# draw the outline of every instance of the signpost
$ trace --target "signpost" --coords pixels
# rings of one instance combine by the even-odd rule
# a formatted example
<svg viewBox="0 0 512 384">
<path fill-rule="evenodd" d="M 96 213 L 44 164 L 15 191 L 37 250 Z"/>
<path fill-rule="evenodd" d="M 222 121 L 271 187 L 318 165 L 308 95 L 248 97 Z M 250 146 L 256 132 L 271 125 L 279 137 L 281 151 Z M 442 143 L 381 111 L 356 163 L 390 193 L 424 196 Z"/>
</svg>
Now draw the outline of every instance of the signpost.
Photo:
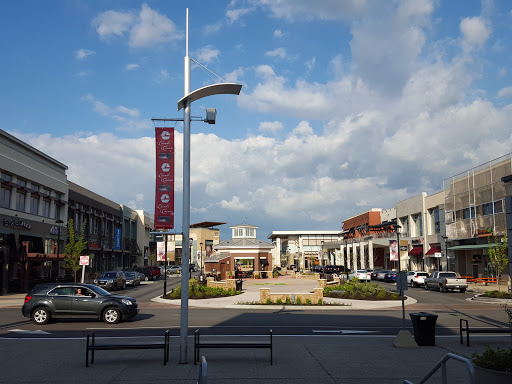
<svg viewBox="0 0 512 384">
<path fill-rule="evenodd" d="M 80 265 L 82 265 L 82 274 L 81 283 L 84 283 L 85 271 L 85 266 L 89 265 L 89 256 L 80 256 Z"/>
</svg>

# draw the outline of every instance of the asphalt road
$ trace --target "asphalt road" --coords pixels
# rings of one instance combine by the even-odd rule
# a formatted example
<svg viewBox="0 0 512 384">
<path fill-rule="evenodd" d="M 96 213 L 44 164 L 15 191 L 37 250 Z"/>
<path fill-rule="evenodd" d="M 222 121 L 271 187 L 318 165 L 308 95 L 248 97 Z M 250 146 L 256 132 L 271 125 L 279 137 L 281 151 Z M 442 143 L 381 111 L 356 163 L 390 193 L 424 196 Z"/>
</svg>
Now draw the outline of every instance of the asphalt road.
<svg viewBox="0 0 512 384">
<path fill-rule="evenodd" d="M 274 334 L 291 335 L 337 335 L 341 334 L 378 335 L 395 335 L 404 325 L 402 309 L 399 303 L 395 308 L 383 310 L 345 311 L 326 309 L 321 311 L 268 309 L 261 310 L 233 309 L 210 309 L 189 307 L 189 328 L 191 333 L 199 327 L 202 334 L 226 334 L 235 335 L 267 333 L 269 328 L 273 329 Z M 109 325 L 92 318 L 58 319 L 44 326 L 38 326 L 22 316 L 19 308 L 0 308 L 0 338 L 12 338 L 83 337 L 86 333 L 94 331 L 111 336 L 136 336 L 161 335 L 164 329 L 170 329 L 172 335 L 179 335 L 180 307 L 151 301 L 155 297 L 163 294 L 164 279 L 133 288 L 128 288 L 115 294 L 135 297 L 139 304 L 140 314 L 130 321 Z M 436 335 L 457 335 L 459 330 L 459 321 L 461 317 L 470 318 L 475 326 L 506 326 L 507 316 L 499 304 L 479 303 L 466 300 L 474 294 L 454 292 L 443 293 L 416 288 L 411 288 L 405 293 L 416 299 L 419 303 L 407 306 L 405 312 L 405 325 L 407 330 L 413 331 L 409 314 L 422 311 L 437 315 Z M 167 291 L 178 285 L 182 280 L 178 277 L 167 278 Z M 378 282 L 388 288 L 392 288 L 391 284 Z"/>
</svg>

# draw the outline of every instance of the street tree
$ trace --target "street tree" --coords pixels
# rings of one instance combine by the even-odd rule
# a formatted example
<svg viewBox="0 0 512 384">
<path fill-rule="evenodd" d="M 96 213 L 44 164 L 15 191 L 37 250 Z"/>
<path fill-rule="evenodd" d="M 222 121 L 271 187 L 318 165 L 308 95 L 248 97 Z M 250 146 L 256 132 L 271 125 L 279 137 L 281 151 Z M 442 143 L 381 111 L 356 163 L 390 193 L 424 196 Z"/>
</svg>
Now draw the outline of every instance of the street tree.
<svg viewBox="0 0 512 384">
<path fill-rule="evenodd" d="M 69 219 L 68 223 L 68 227 L 69 241 L 65 246 L 65 250 L 66 254 L 64 258 L 65 263 L 64 268 L 72 270 L 74 275 L 74 280 L 76 283 L 76 272 L 82 267 L 80 264 L 80 257 L 87 243 L 84 239 L 85 230 L 86 226 L 86 219 L 83 223 L 79 234 L 75 231 L 73 219 Z"/>
<path fill-rule="evenodd" d="M 492 244 L 490 238 L 488 238 L 489 249 L 488 253 L 489 263 L 493 269 L 496 273 L 496 277 L 498 278 L 502 271 L 505 269 L 509 262 L 507 251 L 508 245 L 507 234 L 505 234 L 502 239 L 501 244 L 497 240 L 495 236 Z"/>
</svg>

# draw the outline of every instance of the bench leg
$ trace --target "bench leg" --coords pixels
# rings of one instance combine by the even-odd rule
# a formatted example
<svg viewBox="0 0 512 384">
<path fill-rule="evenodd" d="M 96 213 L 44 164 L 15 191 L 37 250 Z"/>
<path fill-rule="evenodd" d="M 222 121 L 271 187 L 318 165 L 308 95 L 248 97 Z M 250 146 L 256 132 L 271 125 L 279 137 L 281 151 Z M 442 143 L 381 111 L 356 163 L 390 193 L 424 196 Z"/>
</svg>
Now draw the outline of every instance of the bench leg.
<svg viewBox="0 0 512 384">
<path fill-rule="evenodd" d="M 87 338 L 86 342 L 87 340 L 86 349 L 86 357 L 85 361 L 86 363 L 86 367 L 89 367 L 89 342 L 90 336 L 91 335 L 87 334 Z"/>
</svg>

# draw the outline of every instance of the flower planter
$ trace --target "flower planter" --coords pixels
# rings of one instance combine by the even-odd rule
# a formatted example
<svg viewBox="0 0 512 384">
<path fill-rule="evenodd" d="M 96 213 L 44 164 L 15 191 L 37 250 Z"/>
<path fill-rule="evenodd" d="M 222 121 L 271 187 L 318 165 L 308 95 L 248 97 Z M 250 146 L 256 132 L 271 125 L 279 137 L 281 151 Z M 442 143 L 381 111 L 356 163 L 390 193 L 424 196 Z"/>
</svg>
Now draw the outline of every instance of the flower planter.
<svg viewBox="0 0 512 384">
<path fill-rule="evenodd" d="M 476 384 L 508 384 L 512 383 L 512 373 L 501 371 L 492 370 L 475 366 L 474 365 L 476 380 Z"/>
</svg>

